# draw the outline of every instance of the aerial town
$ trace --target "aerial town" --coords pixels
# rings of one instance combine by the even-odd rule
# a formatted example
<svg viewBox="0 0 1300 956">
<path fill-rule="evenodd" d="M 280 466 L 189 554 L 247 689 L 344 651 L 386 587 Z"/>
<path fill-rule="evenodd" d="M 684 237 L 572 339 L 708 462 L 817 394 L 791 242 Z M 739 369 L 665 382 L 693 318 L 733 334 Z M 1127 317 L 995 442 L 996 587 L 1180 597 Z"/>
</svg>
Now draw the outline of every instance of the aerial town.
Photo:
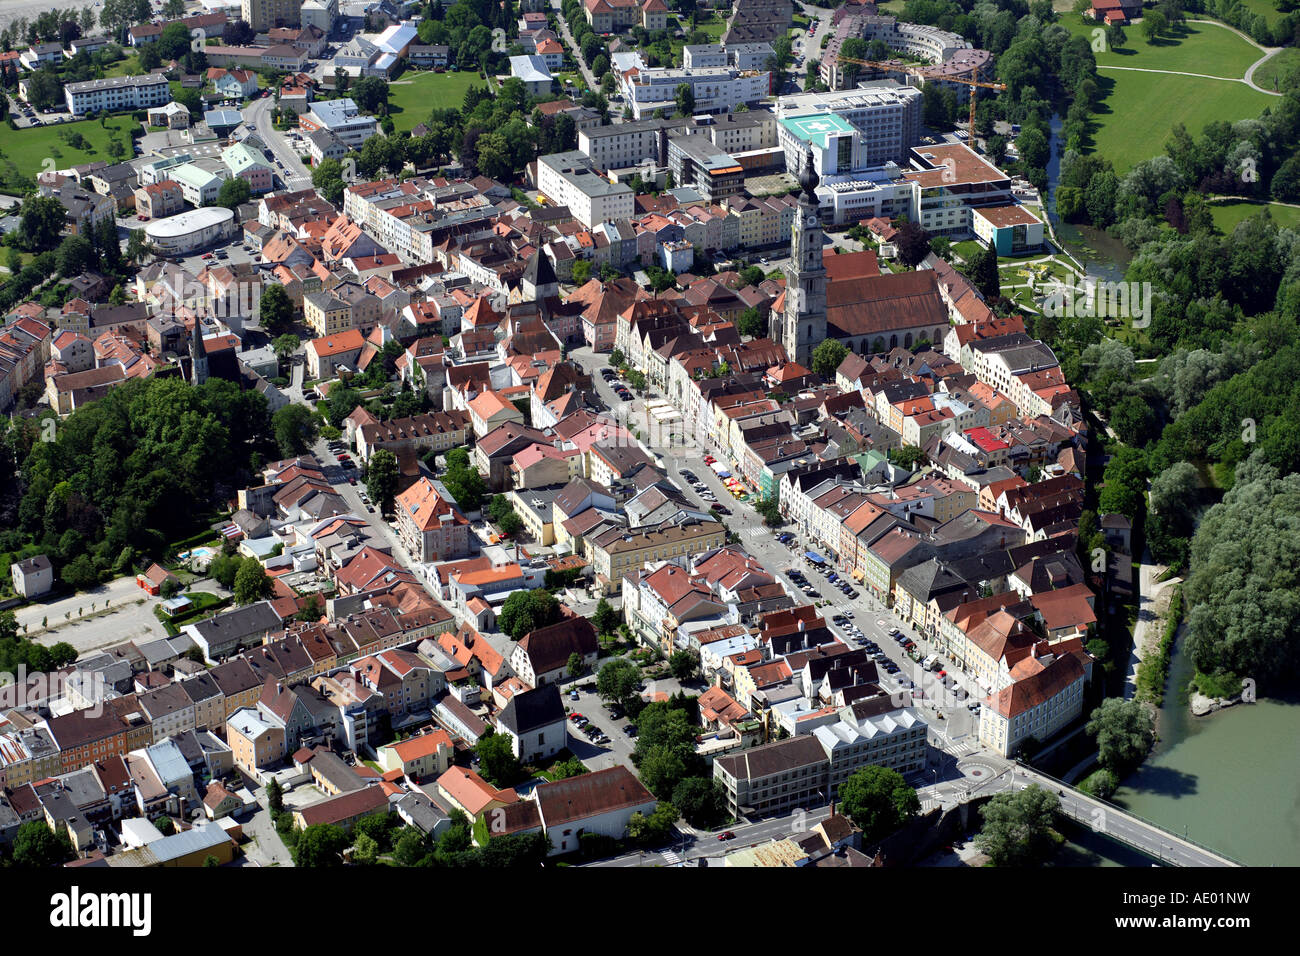
<svg viewBox="0 0 1300 956">
<path fill-rule="evenodd" d="M 72 8 L 0 7 L 0 864 L 19 867 L 1229 867 L 1300 863 L 1300 845 L 1223 825 L 1252 785 L 1217 767 L 1244 721 L 1264 754 L 1300 730 L 1277 701 L 1300 675 L 1299 560 L 1286 542 L 1300 502 L 1300 56 L 1300 11 L 1195 0 L 852 0 L 829 7 L 779 0 L 74 0 Z M 1276 831 L 1300 782 L 1290 768 L 1258 824 Z"/>
</svg>

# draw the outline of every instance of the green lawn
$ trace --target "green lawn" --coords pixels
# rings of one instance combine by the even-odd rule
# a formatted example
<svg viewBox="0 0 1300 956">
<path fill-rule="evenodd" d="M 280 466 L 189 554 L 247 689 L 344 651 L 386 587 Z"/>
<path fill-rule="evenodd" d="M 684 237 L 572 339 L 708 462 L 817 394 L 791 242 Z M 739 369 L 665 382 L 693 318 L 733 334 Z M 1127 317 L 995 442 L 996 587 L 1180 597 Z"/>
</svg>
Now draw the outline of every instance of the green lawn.
<svg viewBox="0 0 1300 956">
<path fill-rule="evenodd" d="M 1300 227 L 1300 208 L 1273 203 L 1254 203 L 1243 201 L 1214 203 L 1210 207 L 1212 217 L 1217 228 L 1226 234 L 1231 233 L 1236 224 L 1250 217 L 1261 214 L 1264 209 L 1268 210 L 1271 217 L 1279 226 Z"/>
<path fill-rule="evenodd" d="M 95 160 L 114 161 L 108 152 L 108 144 L 116 136 L 126 148 L 123 159 L 132 157 L 130 130 L 135 124 L 129 113 L 109 118 L 103 128 L 97 119 L 7 132 L 0 139 L 0 150 L 5 158 L 14 163 L 22 174 L 33 177 L 42 172 L 46 158 L 54 160 L 54 168 L 63 169 Z M 87 150 L 71 148 L 60 133 L 80 133 L 89 143 L 91 147 Z"/>
<path fill-rule="evenodd" d="M 1136 25 L 1126 28 L 1127 41 L 1123 47 L 1094 53 L 1098 67 L 1120 66 L 1144 69 L 1166 70 L 1236 78 L 1243 77 L 1248 67 L 1263 55 L 1257 48 L 1221 25 L 1203 22 L 1183 24 L 1175 28 L 1172 36 L 1158 39 L 1155 43 L 1149 45 Z M 1068 15 L 1061 20 L 1070 31 L 1092 42 L 1094 30 L 1100 27 L 1094 22 L 1082 23 L 1077 16 Z"/>
<path fill-rule="evenodd" d="M 389 110 L 397 131 L 406 132 L 425 121 L 434 108 L 462 108 L 466 91 L 473 85 L 483 86 L 489 83 L 476 72 L 466 71 L 441 73 L 409 71 L 389 85 Z"/>
<path fill-rule="evenodd" d="M 1242 6 L 1257 15 L 1263 16 L 1271 28 L 1284 16 L 1282 12 L 1278 10 L 1274 0 L 1239 0 Z"/>
<path fill-rule="evenodd" d="M 137 55 L 131 54 L 106 69 L 104 74 L 106 78 L 130 75 L 138 75 L 142 73 Z"/>
<path fill-rule="evenodd" d="M 1291 70 L 1300 69 L 1300 49 L 1289 47 L 1281 50 L 1259 67 L 1254 76 L 1254 82 L 1261 87 L 1267 89 L 1274 89 L 1274 83 L 1282 78 Z"/>
<path fill-rule="evenodd" d="M 1213 79 L 1163 74 L 1101 70 L 1098 77 L 1103 99 L 1093 119 L 1093 144 L 1096 152 L 1111 159 L 1117 172 L 1122 174 L 1138 162 L 1161 154 L 1174 125 L 1181 123 L 1195 136 L 1211 121 L 1255 118 L 1278 98 L 1251 89 L 1243 84 Z"/>
</svg>

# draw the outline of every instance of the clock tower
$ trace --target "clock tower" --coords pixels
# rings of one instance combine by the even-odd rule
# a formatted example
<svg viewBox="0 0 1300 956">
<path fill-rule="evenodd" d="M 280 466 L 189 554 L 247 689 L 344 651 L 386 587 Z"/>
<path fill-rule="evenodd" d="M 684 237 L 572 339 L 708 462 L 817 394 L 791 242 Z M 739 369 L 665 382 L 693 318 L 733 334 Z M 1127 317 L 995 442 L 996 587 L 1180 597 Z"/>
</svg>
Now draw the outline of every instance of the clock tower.
<svg viewBox="0 0 1300 956">
<path fill-rule="evenodd" d="M 812 150 L 810 146 L 806 151 L 800 178 L 801 189 L 792 229 L 790 264 L 786 268 L 786 294 L 783 314 L 774 316 L 774 339 L 783 344 L 791 360 L 810 368 L 812 350 L 827 337 L 826 294 L 826 274 L 822 259 L 824 236 L 820 221 L 819 206 L 816 190 L 819 180 L 814 168 Z"/>
</svg>

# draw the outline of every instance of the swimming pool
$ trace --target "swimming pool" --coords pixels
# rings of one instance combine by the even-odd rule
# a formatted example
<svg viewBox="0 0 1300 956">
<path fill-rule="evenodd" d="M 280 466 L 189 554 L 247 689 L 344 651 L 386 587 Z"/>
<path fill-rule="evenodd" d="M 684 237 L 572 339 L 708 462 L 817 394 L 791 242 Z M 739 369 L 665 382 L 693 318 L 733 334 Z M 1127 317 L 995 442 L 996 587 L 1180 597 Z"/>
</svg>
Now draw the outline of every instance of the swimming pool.
<svg viewBox="0 0 1300 956">
<path fill-rule="evenodd" d="M 179 553 L 177 556 L 179 560 L 186 561 L 196 558 L 210 559 L 215 553 L 214 548 L 203 546 L 198 548 Z"/>
</svg>

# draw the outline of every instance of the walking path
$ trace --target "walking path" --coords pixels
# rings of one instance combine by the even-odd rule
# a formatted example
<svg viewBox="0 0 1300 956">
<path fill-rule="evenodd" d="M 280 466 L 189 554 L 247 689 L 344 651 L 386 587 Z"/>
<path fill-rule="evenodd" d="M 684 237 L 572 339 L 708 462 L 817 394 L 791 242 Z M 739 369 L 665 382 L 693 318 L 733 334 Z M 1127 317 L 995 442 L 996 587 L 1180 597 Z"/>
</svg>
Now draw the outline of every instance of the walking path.
<svg viewBox="0 0 1300 956">
<path fill-rule="evenodd" d="M 1244 78 L 1225 77 L 1191 72 L 1107 65 L 1098 65 L 1098 69 L 1162 74 L 1204 78 L 1228 82 L 1242 83 L 1259 92 L 1275 96 L 1281 96 L 1280 93 L 1257 86 L 1252 80 Z M 1264 57 L 1248 70 L 1248 75 L 1253 74 L 1254 68 L 1269 57 Z"/>
<path fill-rule="evenodd" d="M 1147 631 L 1150 626 L 1160 620 L 1160 613 L 1157 609 L 1158 598 L 1164 589 L 1183 580 L 1177 576 L 1165 581 L 1156 580 L 1167 570 L 1164 566 L 1152 563 L 1149 551 L 1144 554 L 1140 572 L 1140 585 L 1137 622 L 1133 631 L 1133 648 L 1129 663 L 1124 692 L 1125 699 L 1133 698 L 1137 690 L 1137 671 L 1145 650 L 1145 643 L 1148 639 Z M 1159 634 L 1154 639 L 1159 641 Z"/>
</svg>

